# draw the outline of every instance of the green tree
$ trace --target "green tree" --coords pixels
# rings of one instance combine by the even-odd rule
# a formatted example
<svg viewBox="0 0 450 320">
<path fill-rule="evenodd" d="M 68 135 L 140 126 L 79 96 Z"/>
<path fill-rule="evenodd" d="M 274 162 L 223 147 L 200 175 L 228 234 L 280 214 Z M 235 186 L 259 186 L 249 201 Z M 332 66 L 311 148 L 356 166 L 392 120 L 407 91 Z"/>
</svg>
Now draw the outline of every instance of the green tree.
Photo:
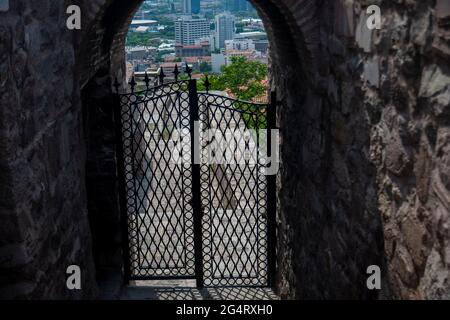
<svg viewBox="0 0 450 320">
<path fill-rule="evenodd" d="M 210 81 L 212 90 L 223 90 L 228 89 L 235 95 L 237 99 L 244 100 L 250 100 L 263 94 L 266 92 L 266 86 L 261 82 L 267 78 L 268 72 L 267 65 L 257 61 L 251 61 L 243 57 L 233 57 L 230 65 L 222 67 L 222 74 L 210 76 L 209 81 Z"/>
<path fill-rule="evenodd" d="M 205 91 L 206 89 L 205 85 L 204 85 L 206 77 L 207 76 L 210 83 L 210 90 L 224 91 L 226 88 L 223 83 L 220 79 L 220 76 L 216 74 L 209 74 L 206 72 L 204 78 L 200 79 L 197 83 L 197 89 L 200 91 Z"/>
<path fill-rule="evenodd" d="M 231 64 L 222 68 L 222 74 L 220 80 L 224 82 L 225 87 L 230 89 L 233 94 L 239 99 L 244 100 L 250 100 L 265 93 L 266 87 L 260 82 L 267 78 L 268 71 L 266 65 L 260 62 L 254 61 L 250 61 L 244 57 L 233 57 L 231 60 Z"/>
<path fill-rule="evenodd" d="M 149 33 L 145 33 L 129 32 L 127 36 L 126 43 L 127 46 L 158 46 L 160 43 L 159 35 L 155 33 L 153 34 Z"/>
<path fill-rule="evenodd" d="M 204 61 L 200 63 L 199 67 L 199 71 L 202 73 L 210 72 L 211 70 L 211 64 L 208 63 Z"/>
<path fill-rule="evenodd" d="M 239 101 L 232 104 L 235 108 L 245 111 L 242 116 L 248 128 L 259 129 L 264 129 L 267 125 L 265 117 L 256 117 L 259 107 L 243 101 L 250 101 L 254 98 L 263 95 L 267 90 L 266 86 L 262 84 L 262 80 L 266 79 L 268 73 L 267 66 L 260 62 L 250 61 L 243 57 L 236 57 L 232 59 L 232 64 L 222 68 L 222 74 L 216 74 L 208 75 L 208 79 L 210 83 L 210 90 L 216 90 L 223 91 L 228 89 L 234 94 Z M 206 78 L 202 78 L 198 83 L 198 91 L 205 91 L 205 87 L 204 83 Z"/>
</svg>

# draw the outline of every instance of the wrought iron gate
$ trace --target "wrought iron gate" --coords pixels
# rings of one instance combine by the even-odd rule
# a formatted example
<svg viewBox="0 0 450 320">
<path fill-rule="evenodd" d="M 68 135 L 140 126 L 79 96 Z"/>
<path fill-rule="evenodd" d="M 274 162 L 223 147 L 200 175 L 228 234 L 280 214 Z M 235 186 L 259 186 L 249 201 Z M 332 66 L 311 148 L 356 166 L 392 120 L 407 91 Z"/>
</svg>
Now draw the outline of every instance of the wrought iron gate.
<svg viewBox="0 0 450 320">
<path fill-rule="evenodd" d="M 260 129 L 271 129 L 275 127 L 275 97 L 273 93 L 271 104 L 258 104 L 236 100 L 208 92 L 209 85 L 207 77 L 205 83 L 206 91 L 197 93 L 197 81 L 191 79 L 190 70 L 187 66 L 188 80 L 178 80 L 179 73 L 176 67 L 173 81 L 164 81 L 165 74 L 160 75 L 159 84 L 151 88 L 149 77 L 145 76 L 145 88 L 141 91 L 136 90 L 136 81 L 132 79 L 129 92 L 119 93 L 119 86 L 116 79 L 115 113 L 117 152 L 124 246 L 125 272 L 128 280 L 171 279 L 196 279 L 198 286 L 271 286 L 275 264 L 275 177 L 265 175 L 261 170 L 265 165 L 259 152 L 262 138 L 270 151 L 271 140 L 260 136 Z M 240 137 L 245 141 L 235 141 L 237 146 L 245 145 L 245 150 L 253 149 L 258 151 L 247 157 L 234 162 L 208 161 L 201 160 L 225 159 L 226 149 L 221 147 L 227 134 L 239 130 L 254 133 Z"/>
</svg>

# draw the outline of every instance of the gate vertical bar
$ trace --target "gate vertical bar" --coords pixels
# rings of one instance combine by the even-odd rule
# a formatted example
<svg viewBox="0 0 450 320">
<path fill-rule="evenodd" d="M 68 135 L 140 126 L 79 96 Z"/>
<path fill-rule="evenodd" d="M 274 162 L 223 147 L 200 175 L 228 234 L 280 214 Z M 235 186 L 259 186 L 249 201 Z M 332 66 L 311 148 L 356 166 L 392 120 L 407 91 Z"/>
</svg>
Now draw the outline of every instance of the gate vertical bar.
<svg viewBox="0 0 450 320">
<path fill-rule="evenodd" d="M 197 81 L 195 80 L 189 80 L 189 94 L 190 116 L 191 157 L 192 173 L 192 201 L 194 221 L 194 236 L 195 258 L 195 263 L 196 283 L 197 287 L 202 288 L 203 286 L 203 263 L 202 230 L 202 216 L 200 186 L 200 140 L 198 135 L 199 121 L 199 108 L 197 88 Z"/>
<path fill-rule="evenodd" d="M 126 183 L 125 178 L 125 172 L 123 148 L 122 130 L 121 107 L 120 95 L 117 93 L 113 95 L 114 122 L 115 130 L 116 156 L 117 170 L 118 181 L 120 213 L 121 219 L 121 231 L 122 235 L 121 239 L 122 243 L 122 253 L 124 265 L 124 278 L 125 284 L 128 284 L 130 280 L 130 258 L 128 232 L 128 220 L 126 200 L 126 191 L 125 187 Z"/>
<path fill-rule="evenodd" d="M 268 286 L 272 288 L 275 284 L 276 260 L 276 174 L 267 176 L 267 205 L 268 219 L 267 223 L 268 247 Z M 272 153 L 272 130 L 276 129 L 277 97 L 276 92 L 272 90 L 271 95 L 270 104 L 268 105 L 267 120 L 267 155 L 270 157 L 275 157 Z"/>
</svg>

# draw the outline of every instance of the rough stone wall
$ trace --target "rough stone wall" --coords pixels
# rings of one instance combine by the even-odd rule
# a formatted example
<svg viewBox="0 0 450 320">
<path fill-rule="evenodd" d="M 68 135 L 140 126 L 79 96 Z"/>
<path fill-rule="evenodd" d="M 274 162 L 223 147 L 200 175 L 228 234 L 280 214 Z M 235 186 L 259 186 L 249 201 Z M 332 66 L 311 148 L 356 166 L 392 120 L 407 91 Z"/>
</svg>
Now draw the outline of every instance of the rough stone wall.
<svg viewBox="0 0 450 320">
<path fill-rule="evenodd" d="M 283 298 L 313 299 L 320 298 L 332 299 L 347 298 L 377 298 L 380 293 L 366 290 L 367 266 L 375 264 L 384 269 L 382 224 L 377 208 L 376 171 L 369 158 L 370 129 L 365 110 L 357 104 L 363 101 L 363 93 L 358 87 L 361 83 L 357 49 L 353 49 L 354 38 L 339 33 L 341 29 L 354 31 L 354 27 L 346 25 L 345 16 L 346 12 L 359 12 L 355 2 L 286 1 L 275 2 L 286 25 L 274 19 L 273 10 L 268 10 L 268 19 L 275 22 L 271 27 L 276 33 L 271 39 L 275 46 L 272 52 L 274 81 L 282 103 L 278 116 L 282 141 L 281 145 L 282 167 L 279 179 L 279 218 L 278 273 L 277 290 Z"/>
<path fill-rule="evenodd" d="M 396 298 L 419 299 L 450 298 L 450 147 L 450 2 L 445 0 L 429 1 L 384 2 L 383 25 L 389 26 L 373 34 L 372 42 L 359 41 L 365 52 L 363 56 L 365 74 L 372 70 L 372 76 L 366 75 L 363 88 L 364 100 L 371 124 L 371 143 L 370 156 L 377 169 L 378 203 L 384 226 L 385 246 L 392 296 Z"/>
<path fill-rule="evenodd" d="M 253 0 L 265 22 L 271 42 L 273 83 L 282 102 L 278 116 L 282 142 L 281 147 L 282 167 L 279 177 L 278 257 L 277 290 L 285 298 L 449 298 L 449 275 L 450 148 L 449 115 L 449 8 L 446 0 L 405 1 L 355 0 L 318 1 L 314 0 Z M 85 149 L 88 153 L 87 172 L 91 196 L 105 186 L 114 193 L 114 154 L 108 109 L 108 73 L 122 77 L 124 57 L 122 49 L 128 23 L 141 1 L 103 0 L 73 1 L 83 7 L 82 31 L 70 32 L 65 27 L 67 1 L 18 1 L 10 2 L 10 11 L 0 14 L 0 297 L 71 298 L 92 296 L 96 288 L 87 213 L 89 207 L 91 229 L 107 220 L 111 228 L 117 228 L 117 199 L 93 196 L 87 204 L 85 186 Z M 78 263 L 83 269 L 83 291 L 77 295 L 65 290 L 65 266 Z M 382 292 L 371 292 L 366 289 L 366 267 L 372 264 L 380 265 L 384 275 Z M 372 32 L 365 27 L 365 7 L 377 3 L 382 9 L 382 30 Z M 94 248 L 105 254 L 109 239 L 117 247 L 117 233 L 111 230 L 105 243 L 97 243 L 94 229 Z M 96 255 L 96 264 L 113 262 L 117 252 L 112 248 L 107 256 Z"/>
<path fill-rule="evenodd" d="M 19 0 L 10 2 L 9 11 L 0 13 L 0 298 L 86 298 L 95 295 L 94 271 L 92 262 L 90 232 L 87 217 L 84 172 L 85 165 L 84 148 L 82 137 L 81 107 L 78 82 L 74 76 L 75 58 L 72 33 L 64 26 L 66 18 L 64 1 L 35 1 Z M 82 291 L 69 291 L 66 287 L 66 268 L 74 263 L 82 268 Z"/>
<path fill-rule="evenodd" d="M 450 99 L 449 56 L 449 1 L 360 1 L 343 0 L 334 2 L 306 1 L 279 1 L 278 6 L 286 6 L 305 35 L 305 50 L 300 57 L 308 62 L 296 69 L 304 74 L 304 81 L 293 78 L 289 65 L 274 61 L 276 84 L 285 101 L 279 116 L 282 133 L 282 149 L 283 167 L 280 179 L 280 232 L 279 291 L 284 297 L 315 298 L 448 298 L 450 293 L 448 255 L 450 234 L 448 229 L 450 193 L 449 182 L 449 103 Z M 365 270 L 369 264 L 378 264 L 383 270 L 383 290 L 379 293 L 367 291 Z M 378 4 L 382 11 L 382 30 L 370 31 L 366 26 L 366 9 L 369 4 Z M 297 91 L 290 86 L 297 80 Z"/>
</svg>

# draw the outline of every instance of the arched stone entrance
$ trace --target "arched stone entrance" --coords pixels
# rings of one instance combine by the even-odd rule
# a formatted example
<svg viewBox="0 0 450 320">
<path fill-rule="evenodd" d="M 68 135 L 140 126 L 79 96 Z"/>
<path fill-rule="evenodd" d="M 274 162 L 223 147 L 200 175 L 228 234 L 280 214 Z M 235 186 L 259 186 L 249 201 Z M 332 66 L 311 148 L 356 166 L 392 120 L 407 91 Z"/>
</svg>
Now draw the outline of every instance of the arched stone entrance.
<svg viewBox="0 0 450 320">
<path fill-rule="evenodd" d="M 281 137 L 282 168 L 278 178 L 279 194 L 277 291 L 285 298 L 376 298 L 380 292 L 366 290 L 367 266 L 379 264 L 385 275 L 382 293 L 402 298 L 448 298 L 449 287 L 448 252 L 449 243 L 448 110 L 448 24 L 449 8 L 444 0 L 415 1 L 401 4 L 381 0 L 383 29 L 371 32 L 365 25 L 367 1 L 253 0 L 268 29 L 271 42 L 273 83 L 283 103 L 278 115 Z M 111 75 L 121 76 L 124 44 L 128 23 L 141 1 L 97 0 L 91 1 L 77 0 L 83 12 L 82 31 L 69 31 L 66 27 L 66 2 L 11 1 L 7 12 L 0 12 L 0 205 L 2 220 L 0 237 L 1 269 L 7 272 L 0 289 L 1 297 L 94 298 L 96 284 L 91 248 L 90 227 L 94 236 L 94 253 L 97 267 L 120 267 L 120 237 L 116 229 L 118 218 L 114 152 L 111 143 L 112 115 L 110 107 Z M 83 270 L 83 292 L 71 292 L 65 288 L 66 266 L 77 263 Z M 95 238 L 98 226 L 112 230 L 107 239 Z"/>
<path fill-rule="evenodd" d="M 111 195 L 117 195 L 117 186 L 110 183 L 112 178 L 104 173 L 103 169 L 96 171 L 91 168 L 107 168 L 106 163 L 112 163 L 113 146 L 105 142 L 105 137 L 109 136 L 107 131 L 112 129 L 110 125 L 105 126 L 105 121 L 111 121 L 111 115 L 107 110 L 110 104 L 107 88 L 108 79 L 101 80 L 97 75 L 92 76 L 96 68 L 106 71 L 109 67 L 111 75 L 116 75 L 119 79 L 124 77 L 124 46 L 129 24 L 135 12 L 143 1 L 107 2 L 98 12 L 90 23 L 85 22 L 87 27 L 80 37 L 79 65 L 83 67 L 81 77 L 81 83 L 88 83 L 83 90 L 85 102 L 86 117 L 94 122 L 95 128 L 88 136 L 88 153 L 88 164 L 95 164 L 87 169 L 87 184 L 89 204 L 90 219 L 94 242 L 94 252 L 99 270 L 106 268 L 121 269 L 120 256 L 120 246 L 117 240 L 117 233 L 111 232 L 105 240 L 104 225 L 106 221 L 118 222 L 118 207 L 111 207 L 111 203 L 117 204 Z M 298 102 L 305 97 L 302 89 L 302 94 L 296 90 L 290 90 L 285 88 L 304 88 L 311 86 L 307 79 L 315 72 L 313 64 L 313 51 L 317 51 L 318 42 L 312 39 L 317 38 L 318 28 L 314 28 L 317 20 L 314 16 L 314 10 L 304 10 L 301 18 L 312 20 L 303 27 L 309 28 L 310 32 L 304 33 L 289 8 L 289 4 L 266 1 L 254 1 L 268 32 L 272 52 L 271 59 L 273 81 L 272 86 L 282 92 L 281 100 Z M 102 141 L 95 141 L 91 144 L 97 135 L 103 137 Z M 310 43 L 306 44 L 303 34 L 307 34 Z M 101 121 L 95 121 L 96 115 L 101 117 Z M 284 251 L 285 247 L 281 244 L 279 249 Z M 97 233 L 102 235 L 102 239 L 98 239 Z M 105 257 L 105 253 L 116 257 Z M 109 216 L 101 214 L 108 211 Z M 105 89 L 99 89 L 102 83 Z M 93 95 L 95 102 L 91 103 Z M 109 113 L 109 117 L 103 117 Z M 107 154 L 103 151 L 108 150 Z M 94 137 L 90 138 L 92 133 Z"/>
<path fill-rule="evenodd" d="M 339 81 L 351 75 L 341 74 L 331 65 L 343 58 L 329 55 L 329 48 L 323 48 L 323 37 L 328 34 L 326 41 L 333 41 L 334 28 L 350 28 L 351 21 L 345 20 L 342 27 L 336 22 L 337 27 L 326 21 L 333 12 L 349 9 L 342 4 L 318 5 L 313 1 L 263 1 L 253 0 L 266 26 L 271 47 L 272 86 L 277 89 L 282 106 L 279 110 L 278 121 L 281 129 L 282 145 L 282 169 L 279 176 L 278 212 L 278 256 L 277 291 L 284 297 L 315 297 L 326 291 L 326 286 L 331 286 L 331 293 L 339 287 L 340 294 L 330 293 L 331 297 L 362 295 L 368 297 L 374 295 L 366 289 L 365 272 L 368 263 L 382 265 L 382 233 L 381 224 L 376 208 L 369 203 L 376 203 L 374 171 L 369 159 L 362 153 L 351 154 L 352 145 L 345 141 L 339 141 L 336 131 L 343 130 L 343 115 L 337 110 Z M 126 2 L 108 1 L 101 7 L 80 38 L 79 65 L 84 67 L 80 83 L 85 83 L 97 68 L 109 69 L 111 74 L 123 78 L 124 58 L 123 50 L 129 23 L 142 1 L 132 1 Z M 88 191 L 94 188 L 93 207 L 98 208 L 109 201 L 115 187 L 101 180 L 112 180 L 101 171 L 89 178 L 95 185 L 88 185 Z M 355 144 L 366 150 L 370 128 L 357 120 L 355 114 L 355 121 L 352 125 L 361 137 Z M 379 240 L 366 242 L 351 235 L 357 230 L 370 230 L 371 237 Z M 96 154 L 96 150 L 104 150 L 104 146 L 94 145 L 88 159 L 92 158 L 112 164 L 112 160 Z M 98 250 L 103 253 L 109 251 L 116 235 L 111 233 L 111 238 Z M 351 156 L 358 171 L 349 171 L 348 167 Z M 350 256 L 348 250 L 359 251 L 357 258 Z M 313 239 L 314 234 L 323 234 L 323 239 Z M 105 91 L 105 109 L 110 105 Z M 354 19 L 343 14 L 343 19 Z M 366 217 L 361 217 L 360 212 L 366 212 Z M 104 220 L 100 218 L 99 231 Z M 93 226 L 94 240 L 96 232 Z M 350 180 L 356 181 L 352 186 Z"/>
</svg>

